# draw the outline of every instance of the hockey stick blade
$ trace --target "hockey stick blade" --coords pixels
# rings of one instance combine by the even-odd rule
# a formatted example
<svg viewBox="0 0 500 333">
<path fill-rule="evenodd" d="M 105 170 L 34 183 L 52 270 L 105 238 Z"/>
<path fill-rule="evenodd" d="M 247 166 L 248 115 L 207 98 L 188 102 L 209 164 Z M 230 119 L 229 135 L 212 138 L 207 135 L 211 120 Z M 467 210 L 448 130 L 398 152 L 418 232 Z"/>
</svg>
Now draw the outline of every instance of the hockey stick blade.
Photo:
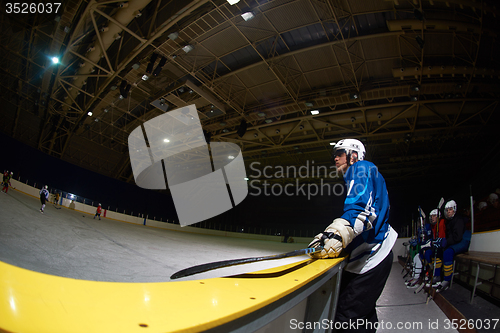
<svg viewBox="0 0 500 333">
<path fill-rule="evenodd" d="M 322 246 L 317 248 L 309 248 L 297 250 L 291 252 L 280 254 L 267 256 L 246 258 L 238 259 L 234 259 L 209 263 L 199 265 L 184 269 L 177 272 L 173 274 L 170 278 L 172 279 L 176 279 L 197 274 L 216 269 L 226 267 L 244 264 L 261 261 L 279 259 L 297 256 L 319 252 L 324 248 Z"/>
<path fill-rule="evenodd" d="M 422 291 L 425 285 L 425 281 L 413 292 L 416 294 L 417 294 L 421 291 Z"/>
<path fill-rule="evenodd" d="M 444 203 L 444 197 L 442 197 L 439 202 L 438 206 L 438 210 L 441 209 L 441 208 Z"/>
<path fill-rule="evenodd" d="M 418 210 L 421 216 L 422 216 L 425 220 L 426 216 L 424 212 L 419 205 Z"/>
</svg>

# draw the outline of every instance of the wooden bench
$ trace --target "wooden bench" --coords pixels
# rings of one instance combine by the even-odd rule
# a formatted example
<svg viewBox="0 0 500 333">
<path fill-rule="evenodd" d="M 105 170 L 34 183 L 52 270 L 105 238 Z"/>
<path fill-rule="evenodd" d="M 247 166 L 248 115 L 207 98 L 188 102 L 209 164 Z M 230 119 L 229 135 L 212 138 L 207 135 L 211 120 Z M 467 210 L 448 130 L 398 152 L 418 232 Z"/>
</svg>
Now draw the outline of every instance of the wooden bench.
<svg viewBox="0 0 500 333">
<path fill-rule="evenodd" d="M 468 252 L 456 255 L 454 261 L 453 270 L 455 270 L 455 265 L 457 259 L 468 261 L 476 263 L 477 270 L 476 271 L 470 303 L 472 303 L 474 298 L 477 286 L 481 285 L 484 282 L 493 283 L 491 284 L 496 285 L 495 283 L 496 267 L 500 265 L 500 252 L 488 252 L 470 251 Z M 480 265 L 486 265 L 493 266 L 495 273 L 492 278 L 487 280 L 479 279 Z M 455 271 L 452 277 L 451 285 L 453 282 L 453 276 L 455 275 Z M 472 277 L 472 271 L 468 274 Z"/>
</svg>

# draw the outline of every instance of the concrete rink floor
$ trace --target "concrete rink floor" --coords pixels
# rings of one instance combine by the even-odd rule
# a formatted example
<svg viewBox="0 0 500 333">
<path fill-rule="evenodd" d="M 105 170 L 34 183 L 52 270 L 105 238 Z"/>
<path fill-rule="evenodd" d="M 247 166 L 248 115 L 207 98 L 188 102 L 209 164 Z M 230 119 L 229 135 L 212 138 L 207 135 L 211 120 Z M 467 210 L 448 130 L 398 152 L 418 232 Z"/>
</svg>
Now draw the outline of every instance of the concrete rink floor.
<svg viewBox="0 0 500 333">
<path fill-rule="evenodd" d="M 10 189 L 8 194 L 0 193 L 0 260 L 7 263 L 30 270 L 53 275 L 85 280 L 117 282 L 168 282 L 172 274 L 182 269 L 196 265 L 223 260 L 279 254 L 307 247 L 307 244 L 295 243 L 289 244 L 270 241 L 239 239 L 174 231 L 117 221 L 104 218 L 100 221 L 91 215 L 64 208 L 56 209 L 53 204 L 47 204 L 44 214 L 39 211 L 41 204 L 39 199 L 14 190 Z M 303 256 L 261 262 L 223 268 L 175 280 L 176 281 L 204 279 L 246 273 L 309 259 Z"/>
</svg>

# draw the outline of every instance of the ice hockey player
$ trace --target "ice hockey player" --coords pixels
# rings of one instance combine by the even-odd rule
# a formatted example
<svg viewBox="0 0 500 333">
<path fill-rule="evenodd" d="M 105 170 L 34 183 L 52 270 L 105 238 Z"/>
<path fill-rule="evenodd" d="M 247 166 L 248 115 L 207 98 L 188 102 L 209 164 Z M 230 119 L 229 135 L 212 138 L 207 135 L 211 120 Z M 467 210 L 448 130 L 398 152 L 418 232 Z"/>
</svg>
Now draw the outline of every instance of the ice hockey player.
<svg viewBox="0 0 500 333">
<path fill-rule="evenodd" d="M 419 206 L 420 220 L 420 226 L 417 231 L 417 238 L 410 240 L 410 243 L 417 252 L 413 257 L 412 276 L 406 283 L 408 288 L 418 288 L 421 284 L 425 275 L 423 267 L 425 265 L 423 264 L 424 258 L 422 248 L 429 245 L 432 234 L 431 225 L 428 223 L 424 223 L 424 219 L 425 219 L 420 207 Z"/>
<path fill-rule="evenodd" d="M 446 232 L 445 220 L 440 218 L 441 217 L 437 208 L 430 212 L 430 222 L 432 234 L 430 238 L 431 242 L 433 242 L 439 245 L 443 243 L 442 239 L 446 238 Z M 424 256 L 426 264 L 431 266 L 426 267 L 429 269 L 434 267 L 434 262 L 435 253 L 433 253 L 439 249 L 432 247 L 432 244 L 428 244 L 431 245 L 427 248 L 424 248 Z M 442 268 L 441 254 L 436 259 L 436 268 Z M 440 275 L 435 272 L 432 275 L 438 279 L 435 280 L 439 280 L 438 276 Z"/>
<path fill-rule="evenodd" d="M 442 282 L 438 282 L 432 286 L 436 288 L 437 293 L 448 289 L 452 278 L 453 270 L 453 260 L 455 255 L 467 251 L 470 243 L 471 236 L 471 232 L 466 230 L 467 218 L 457 214 L 457 203 L 453 200 L 449 200 L 445 206 L 446 228 L 445 233 L 447 238 L 439 238 L 434 241 L 434 246 L 443 248 L 442 258 L 444 270 L 444 277 Z M 439 277 L 441 272 L 436 267 L 436 277 Z"/>
<path fill-rule="evenodd" d="M 336 258 L 343 252 L 351 256 L 342 275 L 341 286 L 335 321 L 341 323 L 340 327 L 350 327 L 344 323 L 356 322 L 361 324 L 356 326 L 356 331 L 375 332 L 378 320 L 375 305 L 384 287 L 392 266 L 393 257 L 392 248 L 397 239 L 397 234 L 388 223 L 389 213 L 389 199 L 385 181 L 375 165 L 371 162 L 364 160 L 366 151 L 364 146 L 358 139 L 342 139 L 334 147 L 334 159 L 337 170 L 343 174 L 347 193 L 344 203 L 344 211 L 341 217 L 334 219 L 324 232 L 317 235 L 308 246 L 313 248 L 323 246 L 323 250 L 312 254 L 312 258 Z"/>
<path fill-rule="evenodd" d="M 46 184 L 40 191 L 40 200 L 42 205 L 40 211 L 43 215 L 46 202 L 47 202 L 49 198 L 49 194 L 48 187 Z"/>
<path fill-rule="evenodd" d="M 4 170 L 2 184 L 3 187 L 5 181 L 8 179 L 9 175 L 9 174 L 8 170 Z"/>
<path fill-rule="evenodd" d="M 101 215 L 102 208 L 100 202 L 96 210 L 96 215 L 95 213 L 94 220 L 97 217 L 99 217 L 99 220 L 101 220 L 100 213 Z"/>
<path fill-rule="evenodd" d="M 421 245 L 426 242 L 423 239 L 424 235 L 421 231 L 421 228 L 418 228 L 418 237 L 412 237 L 409 242 L 410 247 L 409 250 L 409 255 L 411 259 L 412 263 L 410 271 L 404 275 L 411 274 L 410 278 L 405 281 L 407 288 L 417 288 L 420 277 L 422 273 L 422 258 L 420 253 Z"/>
<path fill-rule="evenodd" d="M 440 218 L 438 209 L 433 209 L 429 215 L 429 222 L 431 223 L 425 225 L 425 240 L 422 244 L 420 252 L 420 258 L 422 259 L 424 267 L 417 282 L 413 287 L 417 288 L 416 293 L 420 292 L 423 289 L 426 276 L 429 273 L 428 277 L 433 276 L 433 281 L 440 281 L 439 275 L 442 264 L 441 258 L 442 256 L 442 248 L 437 248 L 432 245 L 436 244 L 440 245 L 442 241 L 437 240 L 440 238 L 445 238 L 445 220 Z M 439 270 L 437 276 L 435 271 L 431 275 L 431 270 L 435 267 Z M 435 251 L 439 251 L 437 256 Z M 434 263 L 434 258 L 436 258 L 436 263 Z M 439 228 L 438 225 L 438 219 L 439 221 Z"/>
<path fill-rule="evenodd" d="M 13 172 L 11 172 L 5 171 L 3 175 L 3 180 L 2 185 L 3 183 L 2 193 L 3 191 L 6 195 L 10 186 L 12 186 L 10 180 L 11 180 L 13 176 Z"/>
</svg>

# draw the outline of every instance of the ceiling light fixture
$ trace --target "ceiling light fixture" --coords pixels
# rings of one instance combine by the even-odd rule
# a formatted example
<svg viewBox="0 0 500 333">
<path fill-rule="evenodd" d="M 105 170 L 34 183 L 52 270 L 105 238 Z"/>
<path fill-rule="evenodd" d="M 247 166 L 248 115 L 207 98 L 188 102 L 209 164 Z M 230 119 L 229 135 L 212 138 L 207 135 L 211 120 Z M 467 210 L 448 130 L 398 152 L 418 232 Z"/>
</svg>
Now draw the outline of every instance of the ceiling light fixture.
<svg viewBox="0 0 500 333">
<path fill-rule="evenodd" d="M 231 5 L 233 5 L 239 2 L 241 0 L 227 0 L 227 2 Z"/>
<path fill-rule="evenodd" d="M 188 53 L 193 50 L 194 47 L 192 45 L 188 44 L 189 45 L 185 45 L 182 49 L 185 53 Z"/>
<path fill-rule="evenodd" d="M 319 110 L 312 110 L 309 112 L 313 115 L 316 115 L 320 113 Z"/>
<path fill-rule="evenodd" d="M 242 14 L 241 15 L 242 18 L 246 21 L 248 21 L 254 18 L 255 17 L 254 13 L 250 11 L 251 12 L 246 12 Z"/>
<path fill-rule="evenodd" d="M 168 36 L 171 40 L 175 40 L 179 35 L 179 33 L 177 32 L 172 32 L 174 33 L 170 33 Z"/>
</svg>

